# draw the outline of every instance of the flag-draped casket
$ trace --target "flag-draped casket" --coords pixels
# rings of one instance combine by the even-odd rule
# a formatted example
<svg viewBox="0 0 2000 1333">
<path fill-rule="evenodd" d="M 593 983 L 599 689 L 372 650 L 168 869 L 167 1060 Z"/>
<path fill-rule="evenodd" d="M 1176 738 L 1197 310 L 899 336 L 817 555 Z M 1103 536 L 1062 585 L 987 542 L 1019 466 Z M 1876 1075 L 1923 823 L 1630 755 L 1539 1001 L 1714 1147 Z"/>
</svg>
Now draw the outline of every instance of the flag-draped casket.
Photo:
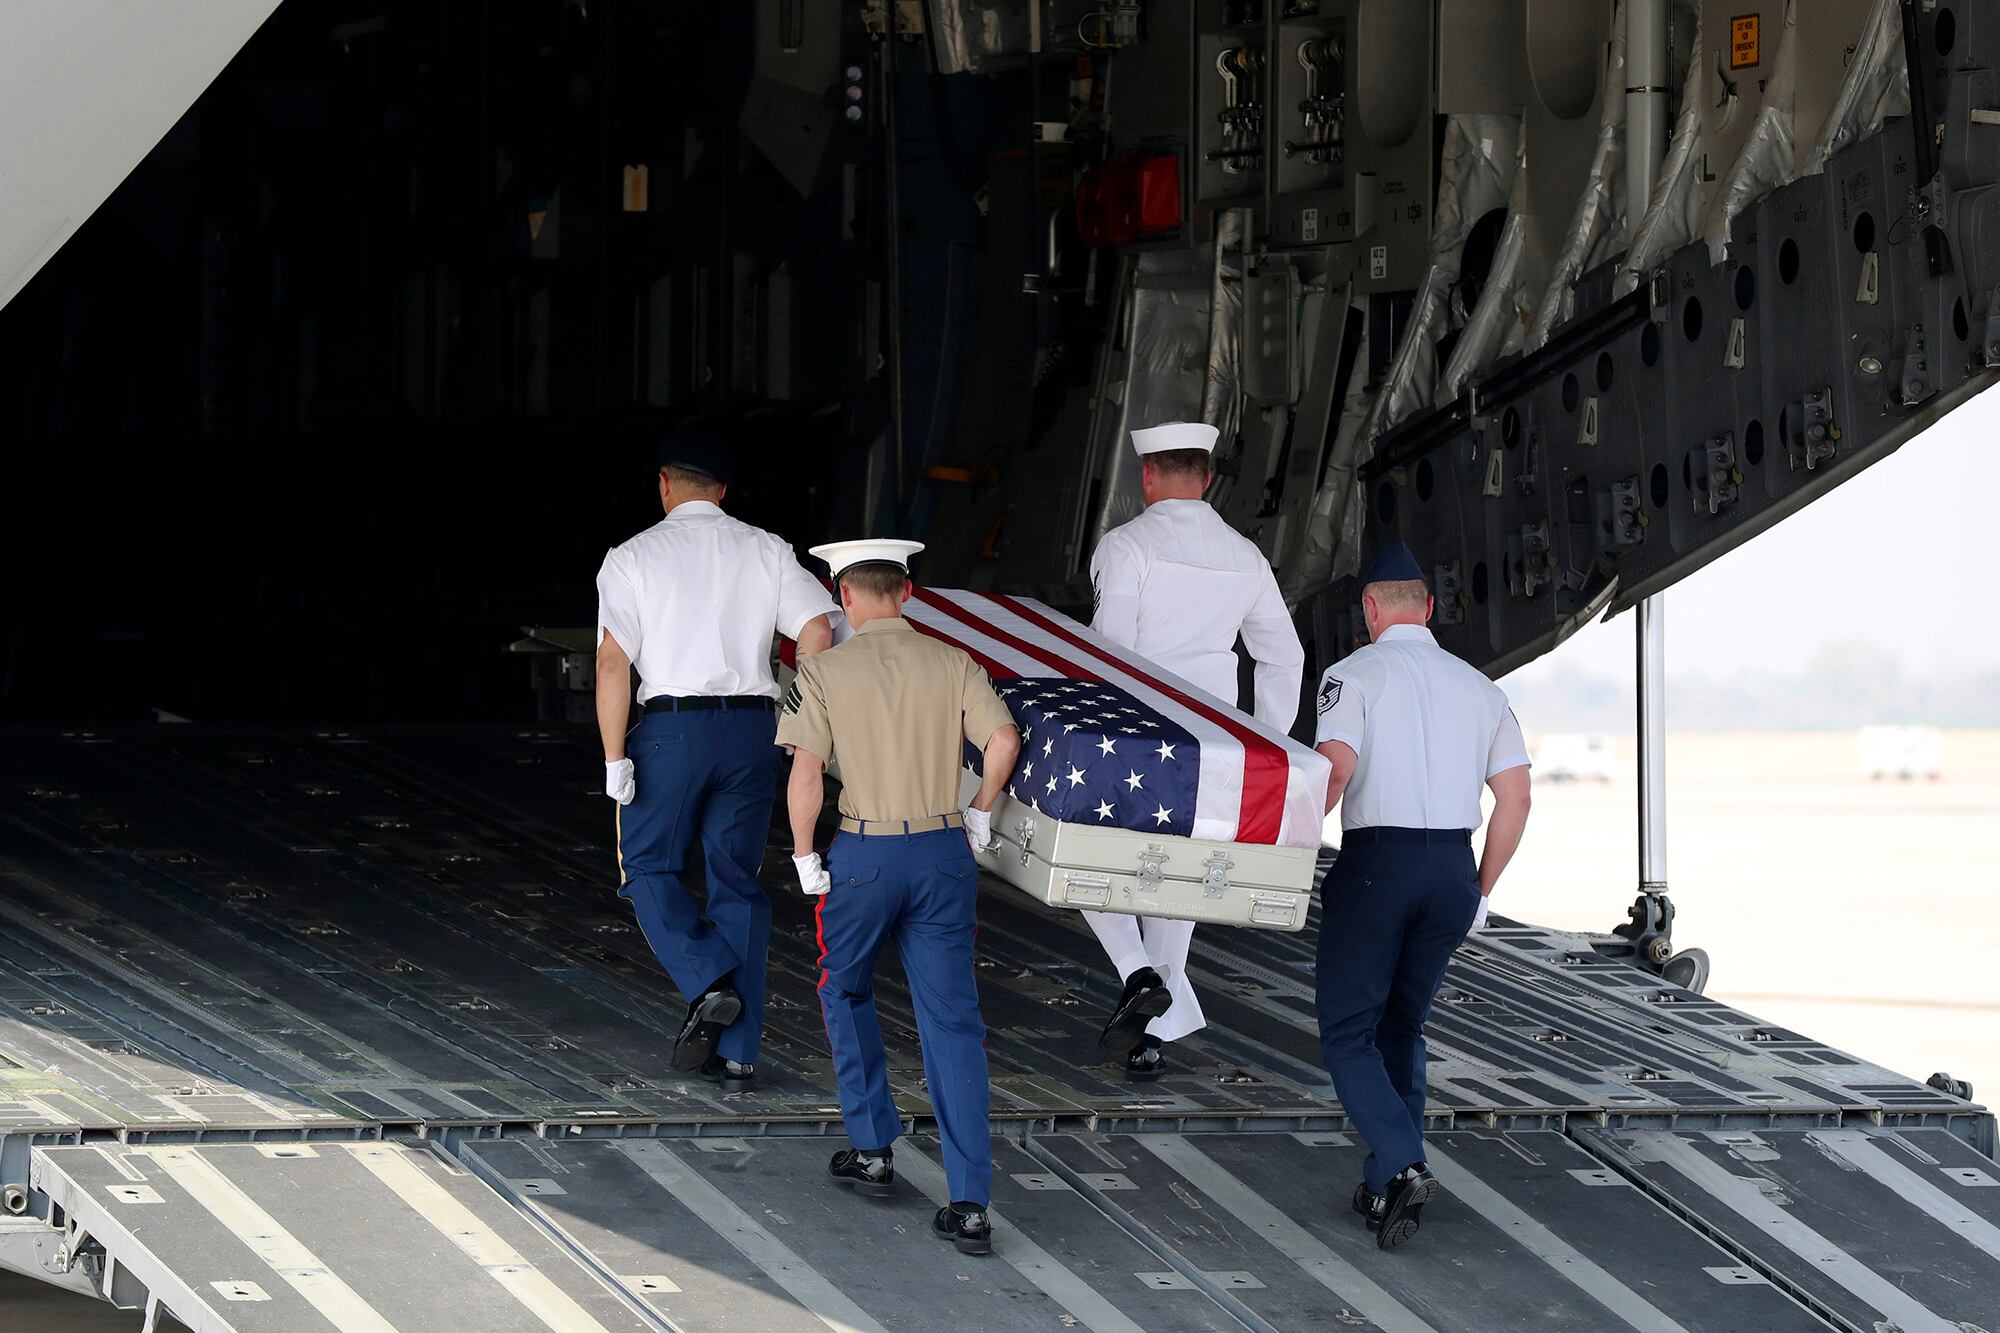
<svg viewBox="0 0 2000 1333">
<path fill-rule="evenodd" d="M 985 668 L 1022 731 L 1023 752 L 992 820 L 998 846 L 980 858 L 984 867 L 1048 904 L 1288 930 L 1305 924 L 1330 768 L 1325 758 L 1038 602 L 1021 597 L 921 588 L 904 610 L 916 629 L 962 648 Z M 962 800 L 977 789 L 980 754 L 969 745 Z"/>
</svg>

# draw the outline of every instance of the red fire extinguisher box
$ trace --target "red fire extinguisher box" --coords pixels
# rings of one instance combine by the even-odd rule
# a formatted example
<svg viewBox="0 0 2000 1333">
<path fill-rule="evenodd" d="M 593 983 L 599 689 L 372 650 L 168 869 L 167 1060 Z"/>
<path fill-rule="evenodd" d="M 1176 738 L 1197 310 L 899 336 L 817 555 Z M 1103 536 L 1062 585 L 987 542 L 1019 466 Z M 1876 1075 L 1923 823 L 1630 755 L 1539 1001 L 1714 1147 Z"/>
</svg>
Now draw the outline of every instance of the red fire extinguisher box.
<svg viewBox="0 0 2000 1333">
<path fill-rule="evenodd" d="M 1102 167 L 1084 172 L 1075 194 L 1078 231 L 1083 241 L 1089 246 L 1115 246 L 1144 237 L 1178 230 L 1183 220 L 1178 158 L 1175 154 L 1132 151 L 1121 155 Z"/>
</svg>

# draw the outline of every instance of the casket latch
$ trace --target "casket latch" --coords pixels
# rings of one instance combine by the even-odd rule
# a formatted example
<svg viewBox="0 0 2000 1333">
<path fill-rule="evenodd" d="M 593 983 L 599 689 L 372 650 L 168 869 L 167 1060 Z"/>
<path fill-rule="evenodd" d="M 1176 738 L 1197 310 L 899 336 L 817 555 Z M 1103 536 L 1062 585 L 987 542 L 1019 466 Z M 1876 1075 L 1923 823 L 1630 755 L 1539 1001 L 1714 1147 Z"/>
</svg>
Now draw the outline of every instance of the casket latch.
<svg viewBox="0 0 2000 1333">
<path fill-rule="evenodd" d="M 1157 892 L 1163 881 L 1163 866 L 1169 857 L 1159 844 L 1147 844 L 1145 849 L 1138 854 L 1139 865 L 1138 880 L 1140 890 L 1144 892 Z"/>
<path fill-rule="evenodd" d="M 1221 898 L 1229 886 L 1228 872 L 1235 863 L 1224 851 L 1218 850 L 1211 855 L 1204 864 L 1203 897 L 1210 899 Z"/>
<path fill-rule="evenodd" d="M 1030 848 L 1035 829 L 1033 822 L 1024 817 L 1014 826 L 1015 839 L 1020 848 L 1019 862 L 1022 867 L 1030 866 Z"/>
</svg>

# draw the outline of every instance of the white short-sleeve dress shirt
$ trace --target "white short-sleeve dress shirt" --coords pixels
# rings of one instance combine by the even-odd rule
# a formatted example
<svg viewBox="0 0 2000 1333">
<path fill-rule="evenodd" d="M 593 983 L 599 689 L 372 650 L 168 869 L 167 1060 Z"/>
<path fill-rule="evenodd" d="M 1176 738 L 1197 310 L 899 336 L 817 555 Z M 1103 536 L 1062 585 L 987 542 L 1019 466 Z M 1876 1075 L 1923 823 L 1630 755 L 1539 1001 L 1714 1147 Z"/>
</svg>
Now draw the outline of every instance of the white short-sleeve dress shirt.
<svg viewBox="0 0 2000 1333">
<path fill-rule="evenodd" d="M 1479 671 L 1439 646 L 1428 628 L 1398 624 L 1324 673 L 1317 697 L 1317 742 L 1338 741 L 1355 750 L 1359 761 L 1341 800 L 1342 828 L 1391 827 L 1476 830 L 1482 819 L 1480 792 L 1489 777 L 1530 762 L 1520 727 L 1503 691 Z"/>
<path fill-rule="evenodd" d="M 708 501 L 690 501 L 677 505 L 663 520 L 608 552 L 598 574 L 598 640 L 609 632 L 639 669 L 639 702 L 658 696 L 780 695 L 770 665 L 773 633 L 795 638 L 811 618 L 836 614 L 827 590 L 800 565 L 790 545 L 778 536 L 736 520 Z"/>
<path fill-rule="evenodd" d="M 1253 714 L 1280 732 L 1289 731 L 1297 712 L 1305 655 L 1267 559 L 1255 544 L 1234 529 L 1204 500 L 1161 500 L 1103 537 L 1092 556 L 1091 569 L 1096 605 L 1092 629 L 1234 706 L 1238 699 L 1235 642 L 1240 632 L 1255 663 Z"/>
</svg>

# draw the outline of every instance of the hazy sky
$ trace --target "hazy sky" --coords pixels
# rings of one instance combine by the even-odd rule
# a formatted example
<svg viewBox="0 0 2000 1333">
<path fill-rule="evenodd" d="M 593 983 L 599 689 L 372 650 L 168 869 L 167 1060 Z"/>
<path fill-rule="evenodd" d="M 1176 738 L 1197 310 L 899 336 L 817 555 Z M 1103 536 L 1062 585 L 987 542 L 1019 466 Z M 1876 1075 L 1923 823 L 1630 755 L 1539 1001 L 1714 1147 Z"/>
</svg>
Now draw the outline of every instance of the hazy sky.
<svg viewBox="0 0 2000 1333">
<path fill-rule="evenodd" d="M 1780 672 L 1794 670 L 1828 644 L 1861 640 L 1894 653 L 1909 676 L 1932 677 L 2000 665 L 2000 616 L 1993 615 L 1995 553 L 1984 540 L 2000 537 L 2000 515 L 1987 488 L 2000 468 L 2000 395 L 1989 390 L 1860 475 L 1678 584 L 1667 594 L 1667 671 L 1727 675 L 1739 667 Z M 1510 681 L 1540 680 L 1563 668 L 1625 679 L 1633 675 L 1634 617 L 1630 612 L 1583 630 L 1551 654 L 1511 675 Z"/>
</svg>

